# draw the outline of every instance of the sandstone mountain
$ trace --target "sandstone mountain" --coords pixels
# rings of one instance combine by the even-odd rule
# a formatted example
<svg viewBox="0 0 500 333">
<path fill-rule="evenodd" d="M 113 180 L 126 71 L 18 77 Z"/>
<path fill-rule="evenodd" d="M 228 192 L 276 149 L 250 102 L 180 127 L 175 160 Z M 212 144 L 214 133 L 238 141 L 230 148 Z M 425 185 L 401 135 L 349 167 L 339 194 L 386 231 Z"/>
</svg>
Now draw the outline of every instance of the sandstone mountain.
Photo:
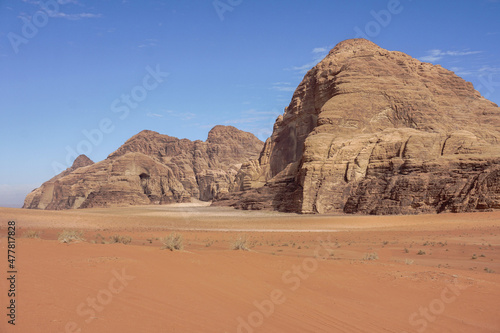
<svg viewBox="0 0 500 333">
<path fill-rule="evenodd" d="M 304 213 L 405 214 L 439 212 L 465 212 L 500 208 L 500 108 L 480 95 L 473 85 L 440 66 L 422 62 L 400 52 L 387 51 L 364 39 L 354 39 L 339 43 L 322 61 L 308 72 L 296 90 L 290 104 L 276 121 L 272 136 L 267 140 L 259 158 L 244 164 L 236 177 L 235 192 L 219 196 L 216 205 L 226 205 L 246 209 L 272 209 Z"/>
<path fill-rule="evenodd" d="M 242 163 L 247 162 L 258 157 L 263 145 L 254 135 L 229 126 L 216 126 L 209 132 L 207 141 L 180 139 L 150 131 L 143 131 L 131 138 L 105 160 L 95 164 L 84 155 L 79 156 L 70 168 L 48 181 L 27 195 L 23 208 L 54 209 L 105 207 L 119 205 L 146 204 L 158 204 L 189 201 L 193 198 L 203 200 L 212 200 L 223 193 L 228 192 Z"/>
</svg>

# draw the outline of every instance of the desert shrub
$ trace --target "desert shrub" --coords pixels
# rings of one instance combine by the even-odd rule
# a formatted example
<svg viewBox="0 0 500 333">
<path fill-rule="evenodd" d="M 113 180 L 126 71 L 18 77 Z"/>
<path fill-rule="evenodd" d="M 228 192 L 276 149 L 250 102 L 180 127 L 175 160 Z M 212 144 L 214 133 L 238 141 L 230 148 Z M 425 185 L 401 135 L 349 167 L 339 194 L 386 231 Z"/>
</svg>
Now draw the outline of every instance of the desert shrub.
<svg viewBox="0 0 500 333">
<path fill-rule="evenodd" d="M 82 231 L 70 230 L 63 230 L 58 236 L 58 241 L 62 243 L 68 243 L 82 241 L 84 240 Z"/>
<path fill-rule="evenodd" d="M 248 251 L 249 249 L 248 240 L 246 235 L 241 235 L 243 236 L 239 236 L 231 245 L 231 249 L 236 250 L 241 250 Z"/>
<path fill-rule="evenodd" d="M 182 235 L 176 233 L 172 233 L 166 237 L 162 238 L 162 242 L 164 246 L 163 245 L 162 249 L 167 249 L 171 251 L 178 250 L 182 250 L 183 248 L 183 239 Z"/>
<path fill-rule="evenodd" d="M 426 252 L 422 250 L 418 250 L 420 251 L 416 254 L 419 255 L 425 255 L 426 253 Z"/>
<path fill-rule="evenodd" d="M 413 264 L 414 261 L 410 259 L 405 259 L 405 263 L 406 265 L 410 265 Z"/>
<path fill-rule="evenodd" d="M 106 244 L 105 237 L 100 234 L 99 232 L 95 237 L 96 239 L 94 243 L 99 244 Z"/>
<path fill-rule="evenodd" d="M 111 243 L 121 243 L 126 245 L 127 244 L 131 243 L 132 239 L 130 236 L 128 236 L 114 235 L 110 237 L 111 241 Z"/>
<path fill-rule="evenodd" d="M 377 253 L 367 253 L 366 255 L 365 253 L 363 260 L 375 260 L 379 259 L 379 257 Z"/>
<path fill-rule="evenodd" d="M 26 238 L 38 238 L 40 237 L 40 233 L 37 231 L 31 230 L 26 231 L 23 235 Z"/>
</svg>

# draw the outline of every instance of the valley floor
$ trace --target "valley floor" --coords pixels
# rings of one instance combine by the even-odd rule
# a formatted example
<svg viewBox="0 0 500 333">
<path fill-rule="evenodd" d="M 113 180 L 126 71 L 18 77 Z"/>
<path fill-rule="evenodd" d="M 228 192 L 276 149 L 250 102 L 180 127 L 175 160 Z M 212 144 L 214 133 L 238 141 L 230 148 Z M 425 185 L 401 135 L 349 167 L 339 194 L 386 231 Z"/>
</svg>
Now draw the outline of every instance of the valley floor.
<svg viewBox="0 0 500 333">
<path fill-rule="evenodd" d="M 46 211 L 0 208 L 0 270 L 0 332 L 38 333 L 91 332 L 221 332 L 396 332 L 500 332 L 500 212 L 407 216 L 314 216 L 261 212 L 252 212 L 192 205 L 173 205 L 63 211 Z M 7 278 L 8 221 L 16 221 L 16 326 L 7 324 L 9 282 Z M 162 238 L 173 232 L 182 235 L 184 248 L 181 252 L 162 249 Z M 68 243 L 58 241 L 59 233 L 72 230 L 82 231 L 84 240 Z M 234 243 L 240 239 L 246 240 L 249 251 L 232 250 Z"/>
</svg>

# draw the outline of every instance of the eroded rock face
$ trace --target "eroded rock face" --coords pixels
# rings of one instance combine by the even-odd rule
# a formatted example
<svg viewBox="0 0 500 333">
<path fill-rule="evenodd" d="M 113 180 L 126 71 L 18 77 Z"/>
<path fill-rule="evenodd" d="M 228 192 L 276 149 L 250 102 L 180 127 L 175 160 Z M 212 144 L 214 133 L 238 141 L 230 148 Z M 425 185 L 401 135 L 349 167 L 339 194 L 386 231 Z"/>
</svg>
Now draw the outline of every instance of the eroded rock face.
<svg viewBox="0 0 500 333">
<path fill-rule="evenodd" d="M 72 171 L 78 169 L 78 168 L 88 166 L 94 164 L 94 162 L 85 155 L 82 154 L 77 157 L 73 163 L 70 169 Z"/>
<path fill-rule="evenodd" d="M 403 214 L 447 211 L 460 212 L 500 208 L 500 108 L 480 95 L 472 85 L 444 68 L 420 61 L 400 52 L 387 51 L 364 39 L 352 39 L 338 44 L 325 59 L 307 73 L 295 92 L 290 104 L 276 121 L 272 135 L 266 142 L 258 160 L 244 164 L 236 177 L 235 192 L 222 197 L 216 204 L 248 209 L 255 207 L 309 213 Z M 259 193 L 265 193 L 259 201 Z"/>
<path fill-rule="evenodd" d="M 188 201 L 192 198 L 203 200 L 211 200 L 223 193 L 228 192 L 242 163 L 247 162 L 257 157 L 262 148 L 262 142 L 253 135 L 230 126 L 216 126 L 209 133 L 207 141 L 193 141 L 162 135 L 152 131 L 143 131 L 131 138 L 105 160 L 95 164 L 85 156 L 78 156 L 72 167 L 45 183 L 26 197 L 23 208 L 58 209 L 101 207 L 124 205 L 157 204 Z"/>
</svg>

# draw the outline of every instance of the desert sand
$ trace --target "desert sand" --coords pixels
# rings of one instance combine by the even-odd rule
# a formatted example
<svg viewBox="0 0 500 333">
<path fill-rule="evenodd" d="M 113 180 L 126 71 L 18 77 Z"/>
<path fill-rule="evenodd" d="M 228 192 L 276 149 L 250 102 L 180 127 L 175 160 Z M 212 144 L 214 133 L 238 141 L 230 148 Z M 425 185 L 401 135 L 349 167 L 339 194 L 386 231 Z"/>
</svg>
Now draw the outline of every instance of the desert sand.
<svg viewBox="0 0 500 333">
<path fill-rule="evenodd" d="M 500 332 L 500 212 L 406 216 L 317 216 L 245 211 L 195 205 L 170 205 L 60 211 L 46 211 L 0 208 L 1 225 L 0 232 L 1 269 L 0 300 L 3 311 L 0 332 L 38 333 L 89 332 L 246 332 Z M 16 326 L 8 324 L 7 237 L 7 222 L 16 220 Z M 161 239 L 173 232 L 182 234 L 184 249 L 180 251 L 163 250 Z M 62 230 L 78 230 L 83 233 L 84 241 L 61 243 L 57 239 Z M 232 250 L 231 246 L 239 237 L 246 237 L 250 251 Z M 110 243 L 110 237 L 116 235 L 132 238 L 130 244 Z M 26 238 L 27 232 L 38 232 L 39 238 Z"/>
</svg>

